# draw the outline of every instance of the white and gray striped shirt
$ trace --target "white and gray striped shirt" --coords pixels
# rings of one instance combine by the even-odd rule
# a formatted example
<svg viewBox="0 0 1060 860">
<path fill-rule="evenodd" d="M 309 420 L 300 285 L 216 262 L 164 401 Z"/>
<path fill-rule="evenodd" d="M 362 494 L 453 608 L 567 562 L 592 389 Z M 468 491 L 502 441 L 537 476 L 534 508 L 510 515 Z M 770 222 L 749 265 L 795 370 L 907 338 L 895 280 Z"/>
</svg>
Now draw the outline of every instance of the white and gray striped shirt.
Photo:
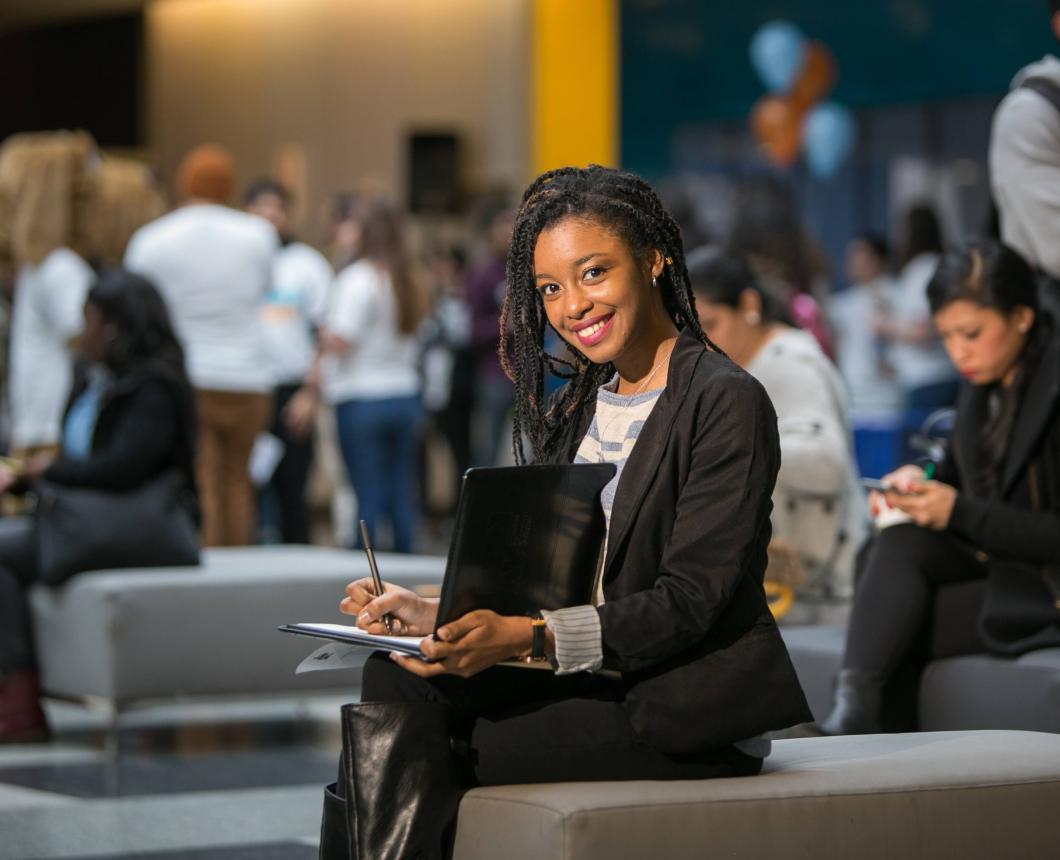
<svg viewBox="0 0 1060 860">
<path fill-rule="evenodd" d="M 601 492 L 601 501 L 608 530 L 616 490 L 626 462 L 646 421 L 662 392 L 662 388 L 633 395 L 621 395 L 617 392 L 618 375 L 598 389 L 596 413 L 575 457 L 575 463 L 608 462 L 616 464 L 616 474 Z M 557 674 L 599 670 L 603 660 L 602 643 L 599 615 L 595 607 L 604 602 L 601 571 L 597 575 L 593 605 L 578 606 L 542 613 L 555 638 Z M 606 553 L 606 540 L 601 566 Z"/>
</svg>

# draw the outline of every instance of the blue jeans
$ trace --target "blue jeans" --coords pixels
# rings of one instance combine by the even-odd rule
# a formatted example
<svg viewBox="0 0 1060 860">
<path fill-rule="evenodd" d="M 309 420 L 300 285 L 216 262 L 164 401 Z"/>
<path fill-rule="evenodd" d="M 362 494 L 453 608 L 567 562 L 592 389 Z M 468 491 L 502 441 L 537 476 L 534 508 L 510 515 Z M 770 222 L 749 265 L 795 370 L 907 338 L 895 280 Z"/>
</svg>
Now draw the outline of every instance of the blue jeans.
<svg viewBox="0 0 1060 860">
<path fill-rule="evenodd" d="M 359 517 L 365 521 L 374 545 L 377 523 L 383 518 L 389 519 L 392 528 L 394 551 L 411 553 L 416 522 L 415 499 L 415 482 L 418 438 L 423 409 L 418 395 L 398 398 L 346 401 L 335 406 L 340 449 L 357 499 Z"/>
</svg>

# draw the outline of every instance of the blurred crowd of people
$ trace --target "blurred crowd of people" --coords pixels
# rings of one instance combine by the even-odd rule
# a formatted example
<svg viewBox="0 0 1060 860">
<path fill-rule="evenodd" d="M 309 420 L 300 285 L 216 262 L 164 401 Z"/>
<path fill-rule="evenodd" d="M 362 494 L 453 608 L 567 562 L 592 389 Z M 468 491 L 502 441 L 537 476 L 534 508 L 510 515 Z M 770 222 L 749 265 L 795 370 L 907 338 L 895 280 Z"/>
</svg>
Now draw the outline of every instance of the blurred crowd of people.
<svg viewBox="0 0 1060 860">
<path fill-rule="evenodd" d="M 406 552 L 415 549 L 422 511 L 440 525 L 453 513 L 461 476 L 468 467 L 509 461 L 511 389 L 497 356 L 506 256 L 514 212 L 503 198 L 485 200 L 457 240 L 426 239 L 413 249 L 409 219 L 399 208 L 370 194 L 336 194 L 327 210 L 328 256 L 294 236 L 292 191 L 269 177 L 254 182 L 238 197 L 235 161 L 222 147 L 201 145 L 184 158 L 175 177 L 176 206 L 165 213 L 162 195 L 145 167 L 102 157 L 87 134 L 16 135 L 0 148 L 0 200 L 5 216 L 0 238 L 9 299 L 4 442 L 11 464 L 50 463 L 62 454 L 71 396 L 84 357 L 76 347 L 85 330 L 86 297 L 101 275 L 118 270 L 139 276 L 160 294 L 185 355 L 196 420 L 195 474 L 204 546 L 244 545 L 258 541 L 353 543 L 360 538 L 349 520 L 363 519 L 381 547 Z M 315 460 L 323 460 L 324 508 L 335 507 L 334 529 L 315 532 L 308 494 Z M 318 452 L 318 432 L 327 449 Z"/>
<path fill-rule="evenodd" d="M 184 354 L 196 421 L 194 471 L 205 546 L 241 545 L 259 541 L 356 543 L 358 518 L 381 547 L 410 553 L 423 535 L 423 517 L 441 524 L 452 512 L 467 467 L 511 462 L 509 443 L 513 390 L 498 353 L 507 253 L 515 212 L 503 196 L 482 203 L 456 232 L 424 230 L 394 204 L 368 194 L 336 193 L 326 211 L 328 246 L 323 252 L 295 236 L 296 191 L 269 177 L 237 189 L 237 166 L 225 149 L 205 144 L 186 155 L 175 175 L 175 206 L 168 211 L 150 172 L 134 162 L 102 156 L 85 133 L 13 136 L 0 149 L 0 247 L 11 291 L 4 441 L 13 461 L 40 475 L 64 450 L 79 373 L 74 347 L 85 328 L 85 299 L 101 274 L 119 269 L 140 277 L 161 296 Z M 869 522 L 854 439 L 863 416 L 888 416 L 903 433 L 957 400 L 959 377 L 936 332 L 925 291 L 947 244 L 938 214 L 926 200 L 900 212 L 892 235 L 858 234 L 846 248 L 845 271 L 832 268 L 805 225 L 790 186 L 774 174 L 738 180 L 724 236 L 703 227 L 686 188 L 663 186 L 663 197 L 681 225 L 703 328 L 728 354 L 764 383 L 778 411 L 784 455 L 774 512 L 776 572 L 789 567 L 805 592 L 844 597 L 852 593 L 854 557 Z M 1024 150 L 1010 141 L 1055 121 L 1056 108 L 1026 90 L 1026 81 L 1048 81 L 1056 70 L 1048 59 L 1025 72 L 998 114 L 990 163 L 995 176 L 1038 175 Z M 995 181 L 1006 237 L 1041 269 L 1055 250 L 1012 181 Z M 317 530 L 310 499 L 314 476 L 323 475 L 325 506 L 332 514 L 330 533 Z"/>
<path fill-rule="evenodd" d="M 24 135 L 6 142 L 0 161 L 13 228 L 7 242 L 14 284 L 8 374 L 8 450 L 17 461 L 52 458 L 61 451 L 64 415 L 77 364 L 70 350 L 82 329 L 85 298 L 99 274 L 118 267 L 142 277 L 161 294 L 185 353 L 197 424 L 195 470 L 204 546 L 243 545 L 257 541 L 357 543 L 356 517 L 383 548 L 412 552 L 427 520 L 444 525 L 459 493 L 459 478 L 469 466 L 511 462 L 509 443 L 513 388 L 501 369 L 498 343 L 506 258 L 515 212 L 503 197 L 483 202 L 457 242 L 426 234 L 412 247 L 409 218 L 398 207 L 370 195 L 337 194 L 327 209 L 328 255 L 294 236 L 293 192 L 271 177 L 252 182 L 239 197 L 234 159 L 219 146 L 203 145 L 186 155 L 175 176 L 176 207 L 163 213 L 161 194 L 143 167 L 120 187 L 95 193 L 113 212 L 107 237 L 86 238 L 78 190 L 100 172 L 92 143 L 85 135 Z M 852 442 L 852 417 L 865 412 L 915 416 L 953 404 L 958 380 L 931 323 L 924 291 L 944 245 L 938 217 L 926 203 L 909 209 L 893 239 L 863 234 L 848 245 L 845 289 L 832 292 L 836 279 L 803 223 L 790 188 L 774 176 L 743 181 L 735 196 L 728 235 L 713 243 L 689 206 L 675 206 L 689 242 L 690 266 L 705 330 L 730 356 L 764 382 L 778 410 L 785 454 L 775 514 L 775 572 L 789 568 L 805 592 L 841 597 L 851 594 L 853 557 L 866 532 L 868 519 Z M 325 508 L 333 508 L 331 531 L 315 532 L 309 494 L 316 461 L 324 461 Z M 53 230 L 65 194 L 66 232 Z"/>
</svg>

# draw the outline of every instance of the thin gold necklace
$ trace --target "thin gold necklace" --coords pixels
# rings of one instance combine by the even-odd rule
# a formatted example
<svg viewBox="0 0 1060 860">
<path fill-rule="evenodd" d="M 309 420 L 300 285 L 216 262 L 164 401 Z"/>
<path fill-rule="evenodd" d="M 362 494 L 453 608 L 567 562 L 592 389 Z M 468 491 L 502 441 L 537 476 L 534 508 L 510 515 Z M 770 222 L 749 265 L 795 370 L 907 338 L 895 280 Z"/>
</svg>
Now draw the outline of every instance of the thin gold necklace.
<svg viewBox="0 0 1060 860">
<path fill-rule="evenodd" d="M 658 371 L 669 359 L 676 342 L 676 340 L 667 352 L 666 356 L 657 363 L 647 376 L 638 386 L 631 395 L 622 395 L 627 396 L 631 399 L 642 393 Z M 603 462 L 603 446 L 606 432 L 610 427 L 622 414 L 622 406 L 616 409 L 616 413 L 598 433 L 599 441 L 601 447 L 598 457 L 598 462 Z M 618 387 L 616 384 L 616 395 Z"/>
</svg>

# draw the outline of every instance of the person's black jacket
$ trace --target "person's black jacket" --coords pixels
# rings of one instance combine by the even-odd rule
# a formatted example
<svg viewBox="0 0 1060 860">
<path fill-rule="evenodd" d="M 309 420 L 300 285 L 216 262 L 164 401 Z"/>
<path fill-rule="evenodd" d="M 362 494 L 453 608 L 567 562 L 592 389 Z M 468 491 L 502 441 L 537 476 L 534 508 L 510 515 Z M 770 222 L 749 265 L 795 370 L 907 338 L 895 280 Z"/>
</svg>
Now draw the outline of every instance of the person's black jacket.
<svg viewBox="0 0 1060 860">
<path fill-rule="evenodd" d="M 771 529 L 771 498 L 780 460 L 776 415 L 763 388 L 756 380 L 725 357 L 708 350 L 690 333 L 681 333 L 673 350 L 666 387 L 646 422 L 624 468 L 613 503 L 603 581 L 605 601 L 599 608 L 606 668 L 619 670 L 628 686 L 626 703 L 634 730 L 651 747 L 670 754 L 701 752 L 813 719 L 762 589 Z M 571 461 L 595 411 L 595 398 L 569 428 L 556 461 Z"/>
<path fill-rule="evenodd" d="M 118 491 L 136 489 L 166 471 L 174 469 L 182 473 L 188 489 L 187 500 L 189 510 L 197 520 L 198 512 L 193 463 L 195 448 L 195 416 L 190 388 L 165 370 L 145 367 L 115 380 L 103 396 L 94 430 L 90 457 L 83 460 L 73 460 L 62 456 L 45 471 L 43 479 L 57 484 Z M 78 372 L 67 410 L 86 389 L 87 380 L 83 372 Z"/>
<path fill-rule="evenodd" d="M 975 468 L 977 437 L 988 416 L 988 387 L 965 384 L 960 395 L 956 425 L 937 478 L 959 489 L 947 529 L 973 546 L 988 568 L 988 581 L 980 621 L 980 634 L 992 651 L 1013 656 L 1034 649 L 1060 645 L 1060 338 L 1052 318 L 1043 313 L 1038 336 L 1044 338 L 1039 359 L 1025 389 L 1002 464 L 998 498 L 987 498 Z"/>
</svg>

